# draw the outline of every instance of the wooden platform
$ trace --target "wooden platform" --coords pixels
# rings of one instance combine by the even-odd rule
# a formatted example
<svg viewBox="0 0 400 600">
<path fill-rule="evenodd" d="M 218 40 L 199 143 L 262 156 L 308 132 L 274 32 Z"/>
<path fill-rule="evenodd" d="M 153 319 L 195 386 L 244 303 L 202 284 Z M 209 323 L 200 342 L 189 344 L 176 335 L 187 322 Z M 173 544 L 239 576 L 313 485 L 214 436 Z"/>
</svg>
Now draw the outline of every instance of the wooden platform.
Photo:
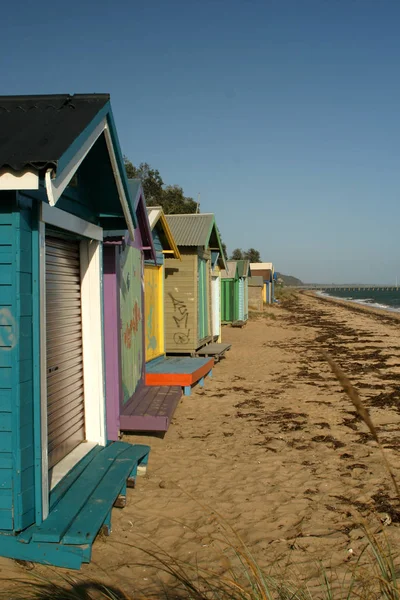
<svg viewBox="0 0 400 600">
<path fill-rule="evenodd" d="M 151 362 L 146 365 L 146 385 L 155 386 L 160 385 L 181 386 L 184 390 L 184 395 L 190 395 L 192 386 L 197 382 L 202 386 L 204 383 L 204 377 L 212 375 L 212 369 L 214 365 L 214 358 L 188 357 L 173 357 L 168 356 Z"/>
<path fill-rule="evenodd" d="M 50 513 L 41 525 L 34 525 L 16 536 L 0 535 L 0 555 L 6 557 L 73 569 L 79 569 L 84 562 L 90 562 L 93 542 L 102 527 L 107 536 L 111 530 L 111 514 L 114 503 L 120 507 L 125 506 L 126 486 L 133 487 L 138 467 L 147 464 L 150 447 L 143 445 L 133 445 L 122 442 L 114 442 L 105 448 L 97 446 L 78 463 L 50 493 Z"/>
<path fill-rule="evenodd" d="M 121 431 L 152 431 L 163 432 L 167 431 L 173 415 L 178 404 L 182 396 L 182 388 L 179 386 L 143 386 L 135 393 L 131 402 L 123 409 L 123 413 L 120 416 L 120 427 Z"/>
<path fill-rule="evenodd" d="M 234 327 L 242 328 L 243 327 L 246 325 L 247 321 L 242 320 L 238 320 L 233 322 L 232 322 L 231 326 Z"/>
<path fill-rule="evenodd" d="M 211 357 L 210 356 L 214 357 L 215 362 L 218 362 L 225 354 L 231 348 L 231 344 L 215 343 L 211 343 L 196 351 L 197 356 Z"/>
</svg>

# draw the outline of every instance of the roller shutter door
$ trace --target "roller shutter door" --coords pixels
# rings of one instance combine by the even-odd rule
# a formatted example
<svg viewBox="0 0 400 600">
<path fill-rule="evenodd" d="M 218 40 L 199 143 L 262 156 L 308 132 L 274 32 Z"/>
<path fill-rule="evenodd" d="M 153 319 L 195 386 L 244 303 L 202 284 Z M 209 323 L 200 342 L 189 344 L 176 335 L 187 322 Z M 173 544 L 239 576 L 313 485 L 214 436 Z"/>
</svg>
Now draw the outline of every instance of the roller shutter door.
<svg viewBox="0 0 400 600">
<path fill-rule="evenodd" d="M 79 242 L 65 240 L 54 237 L 46 236 L 46 334 L 47 356 L 47 399 L 48 421 L 48 456 L 49 468 L 55 465 L 85 439 L 83 369 L 81 295 Z"/>
</svg>

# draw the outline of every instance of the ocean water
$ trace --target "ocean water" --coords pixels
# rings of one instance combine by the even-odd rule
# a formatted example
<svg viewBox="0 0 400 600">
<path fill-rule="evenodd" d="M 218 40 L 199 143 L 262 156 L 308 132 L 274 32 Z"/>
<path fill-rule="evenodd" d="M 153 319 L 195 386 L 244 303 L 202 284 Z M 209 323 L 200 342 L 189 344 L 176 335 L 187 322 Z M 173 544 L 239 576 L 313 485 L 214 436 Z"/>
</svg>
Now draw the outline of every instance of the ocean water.
<svg viewBox="0 0 400 600">
<path fill-rule="evenodd" d="M 334 297 L 384 310 L 389 310 L 397 312 L 400 312 L 400 288 L 397 290 L 390 291 L 368 290 L 361 290 L 351 291 L 347 290 L 343 291 L 339 291 L 329 290 L 329 292 L 317 292 L 323 296 L 329 296 Z"/>
</svg>

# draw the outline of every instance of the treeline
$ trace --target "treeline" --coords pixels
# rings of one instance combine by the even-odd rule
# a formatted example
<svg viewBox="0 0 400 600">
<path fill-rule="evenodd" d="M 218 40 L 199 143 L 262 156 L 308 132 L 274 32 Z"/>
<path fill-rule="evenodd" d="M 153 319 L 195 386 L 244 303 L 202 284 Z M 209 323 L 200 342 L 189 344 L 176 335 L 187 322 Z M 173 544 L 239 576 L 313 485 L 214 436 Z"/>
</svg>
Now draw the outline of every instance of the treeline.
<svg viewBox="0 0 400 600">
<path fill-rule="evenodd" d="M 193 198 L 185 196 L 182 187 L 175 185 L 165 185 L 160 173 L 157 169 L 153 169 L 148 163 L 142 163 L 137 167 L 132 164 L 127 157 L 124 157 L 125 167 L 128 178 L 141 179 L 147 206 L 161 206 L 166 214 L 186 214 L 199 212 L 199 205 Z"/>
<path fill-rule="evenodd" d="M 127 175 L 129 179 L 140 179 L 142 184 L 147 206 L 158 206 L 162 207 L 165 214 L 190 214 L 200 212 L 200 205 L 191 197 L 184 196 L 183 188 L 178 185 L 165 185 L 159 170 L 153 168 L 147 163 L 141 163 L 137 167 L 124 155 L 124 162 Z M 260 252 L 252 248 L 244 251 L 237 247 L 232 253 L 230 259 L 235 260 L 247 259 L 251 262 L 261 262 Z M 228 256 L 226 245 L 222 242 L 223 250 L 227 260 Z"/>
<path fill-rule="evenodd" d="M 257 249 L 251 248 L 245 251 L 239 248 L 233 249 L 230 259 L 233 260 L 248 260 L 252 263 L 257 263 L 262 262 L 260 253 Z"/>
</svg>

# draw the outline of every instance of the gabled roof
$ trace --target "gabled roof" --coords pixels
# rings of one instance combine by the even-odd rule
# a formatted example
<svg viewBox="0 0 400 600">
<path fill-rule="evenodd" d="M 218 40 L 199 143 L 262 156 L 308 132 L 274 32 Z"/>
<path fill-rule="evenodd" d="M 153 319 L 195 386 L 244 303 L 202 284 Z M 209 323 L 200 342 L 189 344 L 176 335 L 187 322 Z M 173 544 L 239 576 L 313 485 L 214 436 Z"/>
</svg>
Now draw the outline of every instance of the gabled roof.
<svg viewBox="0 0 400 600">
<path fill-rule="evenodd" d="M 156 227 L 161 231 L 160 240 L 163 247 L 163 250 L 168 252 L 169 257 L 180 259 L 181 257 L 180 253 L 163 210 L 162 207 L 156 206 L 158 207 L 147 207 L 147 212 L 151 230 L 153 231 Z"/>
<path fill-rule="evenodd" d="M 221 270 L 221 278 L 224 279 L 235 279 L 239 277 L 238 270 L 238 261 L 232 260 L 228 261 L 227 262 L 227 269 L 225 269 Z"/>
<path fill-rule="evenodd" d="M 214 214 L 210 213 L 184 214 L 165 215 L 176 243 L 178 246 L 197 247 L 199 246 L 213 250 L 218 250 L 220 254 L 219 259 L 220 268 L 226 268 L 226 263 L 220 238 L 216 224 Z"/>
<path fill-rule="evenodd" d="M 214 215 L 210 213 L 206 214 L 181 214 L 167 215 L 166 218 L 178 246 L 202 246 L 207 247 L 210 237 L 212 228 L 214 224 Z"/>
<path fill-rule="evenodd" d="M 273 263 L 269 262 L 270 263 L 250 263 L 251 276 L 262 276 L 264 281 L 272 281 L 274 274 L 274 270 Z"/>
<path fill-rule="evenodd" d="M 0 96 L 0 189 L 17 190 L 39 190 L 39 182 L 44 179 L 48 200 L 51 206 L 55 206 L 74 175 L 92 149 L 100 153 L 104 150 L 108 155 L 111 176 L 113 180 L 113 190 L 103 191 L 104 199 L 107 193 L 109 198 L 104 203 L 104 208 L 98 202 L 98 212 L 117 218 L 123 217 L 132 237 L 136 220 L 129 193 L 123 159 L 115 126 L 108 94 L 59 94 L 55 95 Z M 97 191 L 92 191 L 95 196 Z"/>
<path fill-rule="evenodd" d="M 250 261 L 245 259 L 243 259 L 237 261 L 238 275 L 240 277 L 248 277 L 251 275 L 250 266 Z"/>
<path fill-rule="evenodd" d="M 65 95 L 25 96 L 0 96 L 0 167 L 8 166 L 15 171 L 21 171 L 28 167 L 32 167 L 36 170 L 45 172 L 49 168 L 57 168 L 58 162 L 66 151 L 102 108 L 109 102 L 110 98 L 109 94 L 78 94 L 73 96 Z"/>
<path fill-rule="evenodd" d="M 139 179 L 128 179 L 128 186 L 133 203 L 136 217 L 142 240 L 142 248 L 144 252 L 145 258 L 151 258 L 156 260 L 156 253 L 154 245 L 151 227 L 149 221 L 142 184 Z"/>
</svg>

